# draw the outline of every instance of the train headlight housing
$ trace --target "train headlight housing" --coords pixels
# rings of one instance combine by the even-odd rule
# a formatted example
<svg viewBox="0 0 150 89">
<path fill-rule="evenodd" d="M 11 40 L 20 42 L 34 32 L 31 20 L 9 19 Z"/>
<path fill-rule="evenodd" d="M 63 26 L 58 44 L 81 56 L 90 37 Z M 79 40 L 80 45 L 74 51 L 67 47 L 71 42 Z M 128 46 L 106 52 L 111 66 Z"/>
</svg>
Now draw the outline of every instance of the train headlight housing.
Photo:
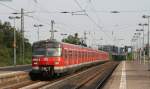
<svg viewBox="0 0 150 89">
<path fill-rule="evenodd" d="M 55 61 L 55 64 L 58 65 L 60 63 L 57 61 Z"/>
<path fill-rule="evenodd" d="M 38 61 L 38 59 L 34 58 L 33 57 L 32 61 Z"/>
<path fill-rule="evenodd" d="M 32 63 L 35 65 L 38 65 L 38 62 L 36 61 Z"/>
<path fill-rule="evenodd" d="M 48 61 L 48 58 L 44 58 L 44 61 Z"/>
</svg>

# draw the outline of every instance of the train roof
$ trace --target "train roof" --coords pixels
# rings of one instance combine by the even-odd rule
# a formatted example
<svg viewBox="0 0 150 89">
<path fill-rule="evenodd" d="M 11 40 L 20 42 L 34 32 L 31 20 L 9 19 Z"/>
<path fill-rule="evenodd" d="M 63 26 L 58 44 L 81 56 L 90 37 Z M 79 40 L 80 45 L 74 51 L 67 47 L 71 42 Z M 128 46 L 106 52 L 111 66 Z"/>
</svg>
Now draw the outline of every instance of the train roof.
<svg viewBox="0 0 150 89">
<path fill-rule="evenodd" d="M 72 44 L 63 42 L 60 42 L 56 40 L 42 40 L 35 42 L 32 44 L 40 43 L 44 43 L 42 42 L 49 43 L 53 43 L 58 44 L 71 46 L 76 47 L 87 49 L 93 51 L 98 51 L 105 52 L 105 51 L 95 49 L 87 47 L 86 47 L 79 45 Z M 108 52 L 106 52 L 106 53 L 107 53 Z"/>
<path fill-rule="evenodd" d="M 41 41 L 37 41 L 32 44 L 44 42 L 48 42 L 55 43 L 53 42 L 57 43 L 61 43 L 55 40 L 39 40 Z"/>
</svg>

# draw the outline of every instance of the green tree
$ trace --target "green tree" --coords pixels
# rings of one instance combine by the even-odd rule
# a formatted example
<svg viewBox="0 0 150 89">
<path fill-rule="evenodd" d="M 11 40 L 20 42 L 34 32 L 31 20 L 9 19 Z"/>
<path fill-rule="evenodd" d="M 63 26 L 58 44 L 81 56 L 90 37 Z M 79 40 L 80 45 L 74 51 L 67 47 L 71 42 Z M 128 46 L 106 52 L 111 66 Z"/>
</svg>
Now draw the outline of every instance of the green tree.
<svg viewBox="0 0 150 89">
<path fill-rule="evenodd" d="M 70 35 L 66 38 L 61 40 L 64 42 L 72 44 L 79 45 L 81 44 L 80 40 L 78 36 L 78 33 L 75 33 L 73 37 L 73 35 Z"/>
<path fill-rule="evenodd" d="M 0 66 L 12 65 L 13 63 L 13 37 L 14 37 L 13 35 L 14 29 L 9 22 L 4 22 L 3 24 L 0 20 L 0 59 L 1 63 L 0 61 Z M 21 51 L 22 47 L 21 49 L 22 45 L 21 46 L 22 42 L 22 37 L 20 32 L 16 30 L 15 29 L 16 33 L 16 43 L 17 59 L 17 64 L 22 64 L 22 59 L 21 61 L 20 57 L 21 59 L 20 54 L 22 50 Z M 25 59 L 26 61 L 24 62 L 28 63 L 31 63 L 31 45 L 28 40 L 29 39 L 23 38 L 25 40 L 24 45 L 25 43 Z"/>
</svg>

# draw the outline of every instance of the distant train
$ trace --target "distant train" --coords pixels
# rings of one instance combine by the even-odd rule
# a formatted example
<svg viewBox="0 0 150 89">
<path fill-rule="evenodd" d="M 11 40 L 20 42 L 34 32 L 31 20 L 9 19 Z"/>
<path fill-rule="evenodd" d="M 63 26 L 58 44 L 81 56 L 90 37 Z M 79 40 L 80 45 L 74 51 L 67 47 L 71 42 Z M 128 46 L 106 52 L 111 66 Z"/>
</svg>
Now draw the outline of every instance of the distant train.
<svg viewBox="0 0 150 89">
<path fill-rule="evenodd" d="M 91 65 L 99 63 L 104 61 L 108 61 L 109 59 L 109 55 L 108 53 L 103 51 L 95 50 L 94 49 L 80 46 L 66 43 L 54 41 L 52 40 L 42 40 L 44 41 L 40 41 L 33 43 L 33 48 L 32 65 L 32 69 L 31 73 L 35 75 L 35 74 L 37 75 L 42 73 L 44 75 L 52 75 L 59 74 L 71 71 L 73 71 L 82 67 Z"/>
</svg>

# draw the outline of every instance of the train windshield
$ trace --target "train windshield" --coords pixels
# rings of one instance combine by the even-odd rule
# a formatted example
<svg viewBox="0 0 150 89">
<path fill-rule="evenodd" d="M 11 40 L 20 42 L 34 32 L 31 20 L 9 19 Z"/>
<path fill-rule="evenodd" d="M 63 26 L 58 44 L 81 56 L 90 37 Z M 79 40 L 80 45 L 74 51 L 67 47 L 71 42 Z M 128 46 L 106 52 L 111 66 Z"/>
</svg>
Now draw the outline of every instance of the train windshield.
<svg viewBox="0 0 150 89">
<path fill-rule="evenodd" d="M 33 54 L 34 55 L 46 55 L 46 50 L 44 48 L 40 48 L 38 49 L 34 49 Z"/>
<path fill-rule="evenodd" d="M 61 56 L 61 46 L 59 42 L 47 41 L 43 41 L 39 42 L 35 42 L 33 45 L 33 55 L 38 55 L 51 56 Z"/>
<path fill-rule="evenodd" d="M 61 56 L 61 48 L 48 48 L 47 51 L 47 56 Z"/>
<path fill-rule="evenodd" d="M 51 56 L 61 56 L 61 48 L 49 48 L 45 49 L 39 48 L 41 49 L 37 49 L 33 51 L 33 55 L 38 55 Z"/>
</svg>

